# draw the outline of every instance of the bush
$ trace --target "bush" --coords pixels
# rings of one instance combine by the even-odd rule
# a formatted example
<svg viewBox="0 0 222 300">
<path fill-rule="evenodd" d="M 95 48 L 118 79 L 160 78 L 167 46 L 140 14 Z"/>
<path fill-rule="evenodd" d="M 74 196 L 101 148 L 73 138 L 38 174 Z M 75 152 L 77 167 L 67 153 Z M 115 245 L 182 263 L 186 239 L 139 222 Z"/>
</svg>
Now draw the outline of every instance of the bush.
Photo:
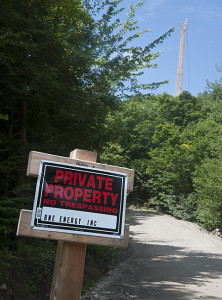
<svg viewBox="0 0 222 300">
<path fill-rule="evenodd" d="M 194 180 L 196 185 L 197 197 L 197 206 L 198 218 L 200 222 L 206 229 L 211 230 L 217 228 L 222 229 L 222 200 L 221 202 L 222 196 L 222 159 L 218 159 L 214 158 L 215 159 L 206 159 L 201 166 L 198 171 Z"/>
</svg>

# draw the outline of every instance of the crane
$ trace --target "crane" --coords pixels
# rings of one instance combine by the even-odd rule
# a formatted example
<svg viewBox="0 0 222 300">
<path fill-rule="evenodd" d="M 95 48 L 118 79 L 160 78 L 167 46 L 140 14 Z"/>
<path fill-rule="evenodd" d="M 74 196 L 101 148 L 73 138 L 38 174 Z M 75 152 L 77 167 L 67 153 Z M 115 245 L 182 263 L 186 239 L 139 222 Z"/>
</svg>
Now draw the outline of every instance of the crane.
<svg viewBox="0 0 222 300">
<path fill-rule="evenodd" d="M 177 83 L 177 96 L 179 96 L 182 90 L 183 71 L 183 65 L 184 47 L 184 34 L 186 30 L 187 22 L 188 18 L 186 18 L 183 28 L 180 24 L 179 26 L 181 29 L 180 47 L 179 54 L 179 64 L 178 68 Z"/>
</svg>

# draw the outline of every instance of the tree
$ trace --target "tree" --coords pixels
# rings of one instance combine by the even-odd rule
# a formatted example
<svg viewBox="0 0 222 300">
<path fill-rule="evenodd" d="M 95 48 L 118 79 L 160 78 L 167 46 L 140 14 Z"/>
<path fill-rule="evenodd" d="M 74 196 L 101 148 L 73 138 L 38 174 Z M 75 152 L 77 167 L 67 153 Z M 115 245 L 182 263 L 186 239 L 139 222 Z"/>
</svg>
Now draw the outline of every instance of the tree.
<svg viewBox="0 0 222 300">
<path fill-rule="evenodd" d="M 107 144 L 104 144 L 104 149 L 102 156 L 103 161 L 113 164 L 118 154 L 119 165 L 134 169 L 135 173 L 134 191 L 130 196 L 128 200 L 133 202 L 135 204 L 147 202 L 150 195 L 147 186 L 148 177 L 146 173 L 147 160 L 149 159 L 149 151 L 152 147 L 152 136 L 155 129 L 156 121 L 156 112 L 158 105 L 155 97 L 149 96 L 136 96 L 138 97 L 133 97 L 126 101 L 121 102 L 119 106 L 119 110 L 114 113 L 107 121 L 108 127 L 111 133 L 111 143 Z M 115 145 L 115 149 L 113 149 L 113 145 Z"/>
<path fill-rule="evenodd" d="M 198 217 L 200 222 L 203 226 L 209 230 L 213 230 L 216 228 L 222 229 L 222 204 L 221 200 L 222 194 L 222 159 L 210 158 L 212 159 L 206 158 L 198 169 L 194 181 L 196 186 L 197 200 L 198 209 L 197 207 Z"/>
<path fill-rule="evenodd" d="M 196 151 L 202 155 L 201 159 L 194 175 L 195 191 L 194 197 L 197 199 L 197 206 L 198 218 L 201 224 L 209 230 L 212 230 L 218 228 L 222 229 L 221 198 L 221 178 L 222 156 L 222 151 L 221 147 L 222 139 L 222 121 L 221 117 L 222 107 L 222 90 L 221 79 L 217 82 L 213 83 L 207 83 L 208 91 L 201 95 L 199 97 L 203 104 L 202 110 L 206 117 L 198 123 L 193 134 L 193 140 L 195 141 Z"/>
<path fill-rule="evenodd" d="M 96 56 L 94 69 L 93 70 L 105 84 L 101 87 L 107 89 L 114 94 L 118 94 L 120 98 L 125 97 L 125 93 L 129 92 L 131 95 L 150 88 L 156 88 L 160 85 L 167 82 L 157 82 L 144 85 L 139 85 L 137 80 L 138 76 L 142 75 L 145 68 L 158 67 L 153 61 L 160 56 L 160 52 L 153 53 L 151 52 L 156 46 L 164 41 L 173 32 L 173 28 L 169 30 L 157 39 L 151 42 L 146 47 L 132 46 L 131 42 L 150 31 L 149 29 L 141 31 L 140 32 L 135 19 L 135 14 L 137 7 L 143 5 L 142 1 L 140 1 L 134 6 L 130 4 L 128 13 L 125 22 L 120 20 L 119 14 L 125 12 L 125 8 L 119 8 L 119 6 L 122 2 L 126 3 L 122 0 L 110 1 L 99 1 L 99 5 L 94 8 L 96 2 L 98 5 L 98 1 L 90 1 L 85 1 L 86 8 L 88 7 L 90 14 L 95 14 L 96 43 L 95 56 Z M 101 19 L 97 16 L 103 14 Z M 136 33 L 132 34 L 133 31 L 137 31 Z"/>
<path fill-rule="evenodd" d="M 134 97 L 122 103 L 118 112 L 112 117 L 111 130 L 114 134 L 115 140 L 115 145 L 120 145 L 114 149 L 122 151 L 120 157 L 128 159 L 121 162 L 126 166 L 135 169 L 135 176 L 134 203 L 136 203 L 138 198 L 145 204 L 151 196 L 153 205 L 167 212 L 173 213 L 182 218 L 191 219 L 196 208 L 196 204 L 191 204 L 188 199 L 189 195 L 194 191 L 193 184 L 192 175 L 197 164 L 196 160 L 200 161 L 200 157 L 192 143 L 192 134 L 186 128 L 193 128 L 202 117 L 201 106 L 197 98 L 193 97 L 187 92 L 183 92 L 180 97 L 173 97 L 165 93 L 163 95 Z M 106 157 L 109 150 L 106 147 Z"/>
</svg>

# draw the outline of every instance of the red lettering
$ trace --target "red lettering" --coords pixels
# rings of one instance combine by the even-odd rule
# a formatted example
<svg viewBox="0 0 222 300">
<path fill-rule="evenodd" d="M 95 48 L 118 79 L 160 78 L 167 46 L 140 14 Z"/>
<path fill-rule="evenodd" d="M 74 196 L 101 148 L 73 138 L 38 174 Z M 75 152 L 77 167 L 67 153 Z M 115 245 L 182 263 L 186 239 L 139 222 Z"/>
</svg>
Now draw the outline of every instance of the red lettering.
<svg viewBox="0 0 222 300">
<path fill-rule="evenodd" d="M 117 198 L 118 198 L 118 194 L 115 194 L 115 195 L 112 193 L 111 192 L 112 204 L 114 206 L 115 206 Z"/>
<path fill-rule="evenodd" d="M 95 188 L 95 180 L 94 175 L 90 175 L 88 182 L 86 187 L 90 187 Z"/>
<path fill-rule="evenodd" d="M 83 190 L 80 188 L 76 188 L 75 191 L 75 195 L 74 200 L 77 201 L 78 199 L 79 198 L 83 196 Z"/>
<path fill-rule="evenodd" d="M 51 184 L 46 184 L 45 191 L 44 197 L 45 195 L 47 197 L 50 192 L 51 194 L 54 190 L 54 186 Z"/>
<path fill-rule="evenodd" d="M 71 202 L 66 202 L 65 205 L 65 207 L 71 207 Z"/>
<path fill-rule="evenodd" d="M 101 189 L 102 189 L 102 182 L 105 181 L 105 177 L 101 176 L 97 176 L 98 182 L 99 180 L 99 184 L 98 188 Z"/>
<path fill-rule="evenodd" d="M 55 183 L 59 182 L 59 180 L 62 180 L 64 176 L 64 172 L 61 170 L 56 170 L 55 181 Z"/>
<path fill-rule="evenodd" d="M 84 174 L 83 177 L 81 173 L 78 173 L 79 181 L 79 185 L 82 186 L 84 185 L 87 175 L 88 174 Z"/>
<path fill-rule="evenodd" d="M 69 202 L 71 203 L 71 207 L 74 208 L 76 208 L 76 203 L 74 202 Z"/>
<path fill-rule="evenodd" d="M 43 202 L 43 204 L 47 205 L 51 204 L 49 202 L 49 199 L 44 199 Z"/>
<path fill-rule="evenodd" d="M 77 177 L 78 173 L 74 173 L 73 185 L 76 185 L 77 181 Z"/>
<path fill-rule="evenodd" d="M 73 173 L 69 171 L 65 171 L 64 184 L 68 184 L 67 183 L 68 181 L 69 183 L 68 182 L 69 185 L 73 185 L 72 184 Z"/>
<path fill-rule="evenodd" d="M 71 200 L 72 199 L 74 195 L 74 191 L 72 187 L 66 187 L 64 191 L 64 196 L 67 200 Z"/>
<path fill-rule="evenodd" d="M 106 206 L 107 202 L 107 197 L 111 194 L 108 192 L 102 192 L 102 194 L 104 197 L 103 205 L 104 203 Z"/>
<path fill-rule="evenodd" d="M 96 202 L 100 204 L 101 202 L 101 192 L 100 191 L 96 191 L 94 190 L 93 192 L 92 203 L 96 203 L 94 202 L 98 201 Z"/>
<path fill-rule="evenodd" d="M 55 188 L 54 197 L 57 198 L 59 196 L 61 200 L 63 197 L 63 192 L 64 188 L 62 186 L 56 185 Z"/>
<path fill-rule="evenodd" d="M 44 199 L 43 202 L 44 205 L 55 205 L 56 204 L 56 200 L 52 199 L 54 200 L 47 199 Z"/>
<path fill-rule="evenodd" d="M 93 210 L 93 206 L 91 205 L 89 205 L 88 210 Z"/>
<path fill-rule="evenodd" d="M 91 202 L 92 201 L 91 196 L 92 196 L 91 193 L 92 195 L 92 190 L 86 189 L 84 191 L 83 201 L 86 202 Z"/>
<path fill-rule="evenodd" d="M 111 191 L 112 191 L 112 188 L 113 178 L 106 178 L 105 183 L 105 189 Z"/>
<path fill-rule="evenodd" d="M 65 203 L 65 201 L 59 201 L 61 206 L 63 207 Z"/>
</svg>

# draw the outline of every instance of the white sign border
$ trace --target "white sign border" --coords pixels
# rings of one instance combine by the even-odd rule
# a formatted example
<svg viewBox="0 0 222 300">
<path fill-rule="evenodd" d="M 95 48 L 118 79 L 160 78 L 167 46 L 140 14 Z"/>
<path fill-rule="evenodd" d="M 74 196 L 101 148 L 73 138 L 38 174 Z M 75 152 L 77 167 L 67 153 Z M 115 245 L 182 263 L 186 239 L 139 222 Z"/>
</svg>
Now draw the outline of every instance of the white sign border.
<svg viewBox="0 0 222 300">
<path fill-rule="evenodd" d="M 68 164 L 64 163 L 60 163 L 46 160 L 41 160 L 39 167 L 39 173 L 37 181 L 34 201 L 33 208 L 31 223 L 31 228 L 39 230 L 51 231 L 65 233 L 69 233 L 74 235 L 77 234 L 106 237 L 113 238 L 123 238 L 124 234 L 125 216 L 126 205 L 127 185 L 128 175 L 124 173 L 120 173 L 108 170 L 87 167 L 85 166 Z M 117 229 L 120 234 L 111 232 L 112 233 L 104 233 L 105 230 L 97 229 L 94 227 L 87 227 L 87 229 L 76 229 L 71 230 L 71 229 L 67 230 L 58 228 L 54 228 L 60 226 L 67 227 L 64 225 L 54 225 L 54 227 L 47 227 L 47 225 L 37 226 L 35 225 L 36 215 L 38 207 L 37 208 L 39 194 L 43 193 L 42 192 L 42 186 L 40 187 L 43 166 L 45 162 L 47 167 L 47 162 L 52 168 L 52 165 L 59 166 L 72 169 L 75 168 L 88 172 L 96 173 L 96 172 L 109 174 L 113 176 L 119 177 L 120 176 L 122 180 L 122 185 L 124 176 L 125 178 L 125 183 L 124 188 L 125 189 L 121 188 L 121 194 L 120 201 L 122 201 L 122 205 L 120 202 L 119 221 L 119 225 L 117 225 L 122 227 Z M 97 230 L 97 232 L 89 232 Z M 41 187 L 41 192 L 40 190 Z"/>
</svg>

